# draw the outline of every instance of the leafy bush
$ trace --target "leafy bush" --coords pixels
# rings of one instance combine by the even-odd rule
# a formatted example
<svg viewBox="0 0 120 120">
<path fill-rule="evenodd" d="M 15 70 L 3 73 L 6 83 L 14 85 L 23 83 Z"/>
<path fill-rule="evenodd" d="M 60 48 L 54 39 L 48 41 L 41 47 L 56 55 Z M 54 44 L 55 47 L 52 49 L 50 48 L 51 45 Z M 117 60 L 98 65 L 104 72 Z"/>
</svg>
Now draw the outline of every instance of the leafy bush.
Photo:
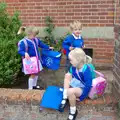
<svg viewBox="0 0 120 120">
<path fill-rule="evenodd" d="M 20 58 L 17 52 L 17 44 L 18 40 L 23 36 L 18 36 L 17 33 L 18 30 L 21 25 L 21 21 L 19 19 L 19 13 L 17 12 L 15 12 L 13 16 L 11 16 L 7 13 L 6 8 L 7 8 L 7 4 L 3 2 L 1 3 L 0 4 L 0 86 L 8 86 L 14 84 L 17 76 L 20 70 L 21 66 L 20 62 Z"/>
<path fill-rule="evenodd" d="M 46 16 L 45 20 L 46 28 L 44 30 L 46 34 L 45 38 L 44 38 L 46 43 L 50 45 L 51 46 L 53 46 L 55 42 L 54 39 L 53 31 L 55 27 L 53 23 L 53 21 L 52 17 L 48 16 Z"/>
</svg>

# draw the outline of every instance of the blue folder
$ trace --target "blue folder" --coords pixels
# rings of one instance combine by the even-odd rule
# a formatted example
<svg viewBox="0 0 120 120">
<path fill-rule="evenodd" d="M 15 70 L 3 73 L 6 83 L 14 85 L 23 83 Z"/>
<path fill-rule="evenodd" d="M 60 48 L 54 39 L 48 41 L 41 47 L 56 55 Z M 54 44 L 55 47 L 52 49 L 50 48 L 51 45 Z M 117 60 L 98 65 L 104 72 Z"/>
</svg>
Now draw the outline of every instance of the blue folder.
<svg viewBox="0 0 120 120">
<path fill-rule="evenodd" d="M 63 96 L 63 88 L 61 88 L 57 86 L 48 86 L 48 87 L 45 92 L 41 101 L 40 106 L 40 107 L 49 108 L 57 110 L 59 110 L 59 106 L 62 100 Z"/>
</svg>

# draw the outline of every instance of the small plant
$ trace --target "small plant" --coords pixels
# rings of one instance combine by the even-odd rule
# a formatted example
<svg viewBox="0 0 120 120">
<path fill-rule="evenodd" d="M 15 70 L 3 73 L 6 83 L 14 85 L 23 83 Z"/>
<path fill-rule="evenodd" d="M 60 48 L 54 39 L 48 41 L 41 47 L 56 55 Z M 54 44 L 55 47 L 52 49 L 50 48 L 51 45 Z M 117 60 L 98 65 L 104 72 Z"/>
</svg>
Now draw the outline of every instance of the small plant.
<svg viewBox="0 0 120 120">
<path fill-rule="evenodd" d="M 62 43 L 66 37 L 66 36 L 70 34 L 70 32 L 68 32 L 64 34 L 65 35 L 61 37 L 57 40 L 55 40 L 55 47 L 54 45 L 55 50 L 60 51 L 61 51 L 62 47 Z"/>
<path fill-rule="evenodd" d="M 54 38 L 53 31 L 55 27 L 53 23 L 53 21 L 52 17 L 48 16 L 45 18 L 46 27 L 45 30 L 44 30 L 46 34 L 45 38 L 45 42 L 51 46 L 54 46 L 55 42 Z"/>
<path fill-rule="evenodd" d="M 53 32 L 55 28 L 55 24 L 54 26 L 52 17 L 48 16 L 45 18 L 46 28 L 44 30 L 46 34 L 45 39 L 44 37 L 44 42 L 48 44 L 49 45 L 54 47 L 54 50 L 59 51 L 61 51 L 62 45 L 63 40 L 65 39 L 66 35 L 71 34 L 68 32 L 63 36 L 59 38 L 56 40 L 54 37 Z"/>
<path fill-rule="evenodd" d="M 6 3 L 2 2 L 0 4 L 0 86 L 9 86 L 15 83 L 16 82 L 16 78 L 20 70 L 21 66 L 21 60 L 19 55 L 18 57 L 17 48 L 17 44 L 18 40 L 22 37 L 17 35 L 18 30 L 21 25 L 21 21 L 19 19 L 19 13 L 17 12 L 15 12 L 13 16 L 11 16 L 7 13 L 6 9 L 7 7 Z"/>
</svg>

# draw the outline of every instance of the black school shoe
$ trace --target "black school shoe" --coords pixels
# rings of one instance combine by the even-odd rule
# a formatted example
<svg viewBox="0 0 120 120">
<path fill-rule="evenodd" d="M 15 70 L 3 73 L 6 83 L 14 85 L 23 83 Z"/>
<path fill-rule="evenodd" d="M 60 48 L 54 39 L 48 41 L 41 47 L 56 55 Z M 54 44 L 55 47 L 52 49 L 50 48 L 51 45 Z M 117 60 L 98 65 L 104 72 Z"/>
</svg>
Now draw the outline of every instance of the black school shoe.
<svg viewBox="0 0 120 120">
<path fill-rule="evenodd" d="M 75 113 L 76 114 L 71 114 L 69 111 L 69 115 L 67 120 L 75 120 L 78 113 L 77 109 Z"/>
<path fill-rule="evenodd" d="M 61 100 L 66 102 L 63 104 L 62 105 L 62 101 L 59 107 L 59 111 L 62 112 L 63 112 L 65 107 L 66 107 L 68 99 L 63 99 Z"/>
<path fill-rule="evenodd" d="M 39 90 L 43 90 L 43 88 L 39 86 L 33 86 L 33 89 Z"/>
</svg>

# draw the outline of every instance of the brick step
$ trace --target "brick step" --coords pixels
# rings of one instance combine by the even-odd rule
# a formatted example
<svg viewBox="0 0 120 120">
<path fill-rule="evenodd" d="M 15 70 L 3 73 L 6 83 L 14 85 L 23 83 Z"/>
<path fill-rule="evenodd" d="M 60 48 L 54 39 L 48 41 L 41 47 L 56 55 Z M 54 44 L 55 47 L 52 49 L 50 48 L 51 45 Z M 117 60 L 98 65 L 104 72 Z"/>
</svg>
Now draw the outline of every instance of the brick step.
<svg viewBox="0 0 120 120">
<path fill-rule="evenodd" d="M 49 109 L 45 109 L 44 107 L 41 111 L 39 105 L 43 95 L 44 91 L 36 90 L 32 90 L 14 89 L 6 89 L 2 88 L 1 90 L 0 88 L 0 109 L 1 113 L 0 114 L 0 118 L 1 120 L 5 119 L 6 120 L 9 118 L 9 120 L 13 120 L 13 119 L 17 120 L 20 118 L 21 118 L 20 120 L 30 120 L 34 118 L 36 120 L 66 120 L 68 116 L 69 107 L 67 106 L 65 109 L 64 113 L 61 113 L 55 110 Z M 116 111 L 117 113 L 116 106 L 117 102 L 113 95 L 111 94 L 105 94 L 105 95 L 95 100 L 87 99 L 81 102 L 77 102 L 78 115 L 76 120 L 118 120 L 117 118 Z"/>
<path fill-rule="evenodd" d="M 16 104 L 20 102 L 24 102 L 29 104 L 30 103 L 34 104 L 34 103 L 38 104 L 42 98 L 44 91 L 45 90 L 34 90 L 18 89 L 12 89 L 0 88 L 0 103 L 4 103 L 5 102 L 9 103 L 11 102 Z M 85 101 L 80 102 L 80 104 L 93 105 L 102 104 L 104 105 L 113 103 L 117 102 L 114 100 L 116 100 L 112 93 L 108 94 L 109 93 L 106 93 L 101 97 L 93 100 L 89 99 L 90 98 L 83 100 Z"/>
<path fill-rule="evenodd" d="M 108 81 L 107 84 L 107 86 L 105 90 L 105 93 L 112 93 L 112 86 L 113 88 L 112 83 L 113 85 L 112 81 Z"/>
<path fill-rule="evenodd" d="M 107 81 L 107 86 L 105 92 L 106 93 L 112 93 L 112 89 L 113 85 L 112 86 L 113 82 L 113 74 L 112 70 L 97 70 L 104 74 L 105 77 Z"/>
</svg>

